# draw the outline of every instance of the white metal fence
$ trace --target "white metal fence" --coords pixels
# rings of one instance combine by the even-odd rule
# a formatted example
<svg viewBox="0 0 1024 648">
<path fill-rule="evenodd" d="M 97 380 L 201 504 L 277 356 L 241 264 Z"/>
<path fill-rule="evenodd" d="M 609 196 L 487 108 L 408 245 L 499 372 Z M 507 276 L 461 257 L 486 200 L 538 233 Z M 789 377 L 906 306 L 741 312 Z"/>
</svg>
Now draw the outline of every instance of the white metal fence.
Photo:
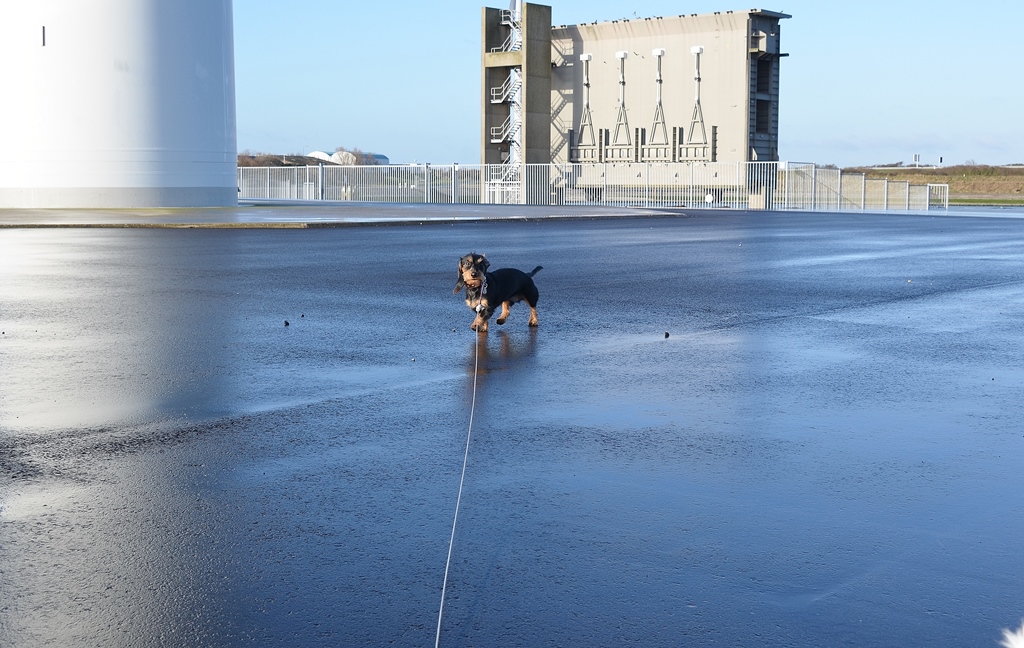
<svg viewBox="0 0 1024 648">
<path fill-rule="evenodd" d="M 239 199 L 362 201 L 391 203 L 573 205 L 593 205 L 833 211 L 858 210 L 868 211 L 948 209 L 948 184 L 911 185 L 907 182 L 870 178 L 812 164 L 781 162 L 685 162 L 681 163 L 628 163 L 525 165 L 521 169 L 502 165 L 409 165 L 269 167 L 242 167 L 238 169 Z"/>
</svg>

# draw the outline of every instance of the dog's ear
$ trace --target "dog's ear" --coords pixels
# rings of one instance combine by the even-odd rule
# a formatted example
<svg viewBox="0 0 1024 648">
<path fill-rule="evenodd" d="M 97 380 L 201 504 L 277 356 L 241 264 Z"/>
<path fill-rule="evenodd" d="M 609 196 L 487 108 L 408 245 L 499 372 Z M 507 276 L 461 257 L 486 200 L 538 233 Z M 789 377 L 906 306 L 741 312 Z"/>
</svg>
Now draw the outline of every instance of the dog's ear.
<svg viewBox="0 0 1024 648">
<path fill-rule="evenodd" d="M 489 262 L 486 257 L 487 256 L 481 255 L 480 254 L 481 260 L 481 264 L 482 268 L 486 273 L 486 271 L 489 267 Z"/>
<path fill-rule="evenodd" d="M 457 282 L 453 291 L 453 295 L 459 293 L 465 286 L 462 270 L 461 261 L 460 261 L 457 272 L 458 272 Z"/>
</svg>

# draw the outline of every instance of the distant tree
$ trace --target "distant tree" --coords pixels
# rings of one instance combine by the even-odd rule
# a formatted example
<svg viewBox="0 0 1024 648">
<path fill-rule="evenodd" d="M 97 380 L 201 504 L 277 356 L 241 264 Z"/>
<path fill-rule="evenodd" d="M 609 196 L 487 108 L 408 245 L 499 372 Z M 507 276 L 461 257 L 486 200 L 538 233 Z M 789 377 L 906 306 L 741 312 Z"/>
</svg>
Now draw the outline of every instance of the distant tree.
<svg viewBox="0 0 1024 648">
<path fill-rule="evenodd" d="M 354 165 L 377 165 L 377 159 L 371 154 L 362 151 L 358 148 L 348 148 L 340 146 L 335 149 L 335 152 L 346 152 L 352 154 L 354 157 Z"/>
</svg>

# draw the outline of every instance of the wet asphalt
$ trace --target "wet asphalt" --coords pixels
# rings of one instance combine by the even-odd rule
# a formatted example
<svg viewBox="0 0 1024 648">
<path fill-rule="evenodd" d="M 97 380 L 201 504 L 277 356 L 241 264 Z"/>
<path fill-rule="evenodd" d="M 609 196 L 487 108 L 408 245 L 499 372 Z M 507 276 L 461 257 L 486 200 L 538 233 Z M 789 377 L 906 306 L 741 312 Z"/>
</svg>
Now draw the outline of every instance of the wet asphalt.
<svg viewBox="0 0 1024 648">
<path fill-rule="evenodd" d="M 1024 616 L 1024 350 L 1024 219 L 981 216 L 693 212 L 651 217 L 413 224 L 315 229 L 0 228 L 0 646 L 428 646 L 434 643 L 441 588 L 476 378 L 476 408 L 441 631 L 442 646 L 992 646 Z M 468 330 L 473 314 L 453 291 L 457 258 L 470 251 L 487 253 L 494 267 L 545 268 L 538 274 L 540 327 L 530 330 L 523 305 L 484 336 Z"/>
</svg>

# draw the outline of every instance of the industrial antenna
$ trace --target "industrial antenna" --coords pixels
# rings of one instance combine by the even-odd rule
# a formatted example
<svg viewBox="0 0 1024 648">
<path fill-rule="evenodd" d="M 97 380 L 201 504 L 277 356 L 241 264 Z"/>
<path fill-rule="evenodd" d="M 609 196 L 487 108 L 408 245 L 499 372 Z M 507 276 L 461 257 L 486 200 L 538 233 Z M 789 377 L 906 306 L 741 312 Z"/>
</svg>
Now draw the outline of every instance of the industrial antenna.
<svg viewBox="0 0 1024 648">
<path fill-rule="evenodd" d="M 580 55 L 580 60 L 583 64 L 584 73 L 583 77 L 584 95 L 583 109 L 581 118 L 579 135 L 577 141 L 577 146 L 596 146 L 596 140 L 594 135 L 592 119 L 590 108 L 590 91 L 589 66 L 593 56 L 587 53 Z"/>
<path fill-rule="evenodd" d="M 625 103 L 625 90 L 624 63 L 628 55 L 628 51 L 620 51 L 616 53 L 616 57 L 619 61 L 620 72 L 619 79 L 620 92 L 619 94 L 618 115 L 612 140 L 612 144 L 616 146 L 631 146 L 632 142 L 627 117 Z M 625 141 L 620 141 L 620 133 L 624 133 L 625 137 Z"/>
<path fill-rule="evenodd" d="M 687 143 L 689 145 L 707 145 L 707 140 L 700 100 L 700 84 L 701 80 L 700 71 L 700 57 L 704 50 L 703 46 L 695 46 L 691 48 L 691 52 L 695 57 L 695 102 Z M 697 139 L 697 132 L 699 128 L 699 137 L 701 138 Z"/>
<path fill-rule="evenodd" d="M 663 82 L 662 73 L 662 58 L 665 54 L 665 48 L 653 49 L 652 54 L 656 59 L 657 70 L 656 79 L 656 105 L 653 122 L 651 130 L 651 145 L 668 145 L 669 141 L 662 103 L 662 86 Z"/>
</svg>

